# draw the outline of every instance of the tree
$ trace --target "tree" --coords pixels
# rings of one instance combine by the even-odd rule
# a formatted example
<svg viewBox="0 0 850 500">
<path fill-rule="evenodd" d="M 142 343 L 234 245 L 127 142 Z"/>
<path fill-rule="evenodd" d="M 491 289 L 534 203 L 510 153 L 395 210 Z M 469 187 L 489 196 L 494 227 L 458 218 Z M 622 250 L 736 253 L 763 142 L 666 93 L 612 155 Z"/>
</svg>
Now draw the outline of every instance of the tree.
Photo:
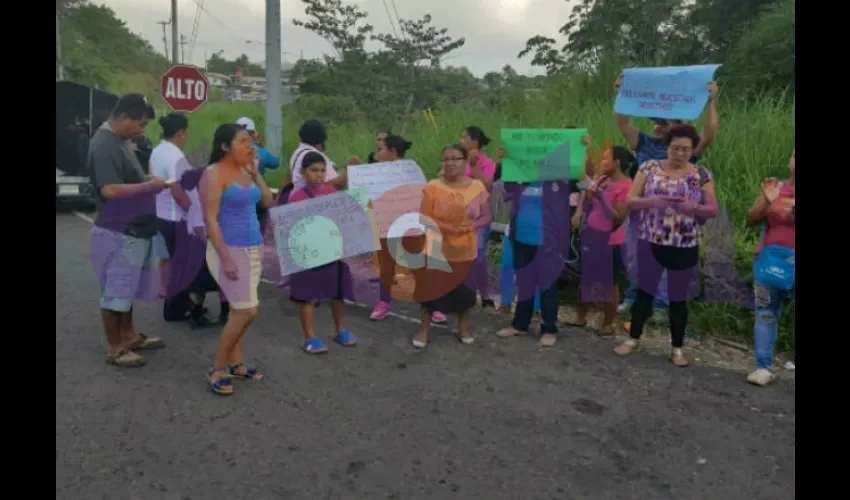
<svg viewBox="0 0 850 500">
<path fill-rule="evenodd" d="M 373 28 L 366 21 L 368 14 L 355 5 L 348 5 L 339 0 L 303 0 L 308 20 L 293 20 L 294 24 L 315 33 L 329 42 L 336 57 L 325 57 L 323 61 L 303 62 L 295 67 L 301 97 L 310 96 L 305 101 L 324 113 L 326 118 L 331 109 L 338 109 L 340 113 L 362 113 L 374 122 L 397 121 L 405 118 L 411 110 L 439 106 L 441 98 L 453 100 L 468 98 L 471 92 L 479 92 L 475 78 L 465 70 L 449 70 L 440 68 L 442 58 L 465 43 L 464 38 L 454 39 L 447 34 L 448 30 L 431 25 L 432 18 L 427 14 L 418 20 L 399 20 L 401 34 L 372 34 Z M 367 37 L 382 43 L 382 49 L 372 52 L 366 51 L 365 44 Z M 321 102 L 312 96 L 323 96 L 326 100 Z M 343 100 L 354 105 L 339 106 Z"/>
<path fill-rule="evenodd" d="M 759 91 L 774 88 L 789 88 L 793 93 L 795 86 L 795 0 L 784 0 L 766 7 L 759 17 L 749 24 L 741 36 L 730 49 L 726 74 L 734 75 L 733 84 L 739 88 Z"/>
<path fill-rule="evenodd" d="M 325 39 L 331 46 L 339 60 L 344 60 L 348 58 L 365 54 L 364 43 L 374 28 L 369 24 L 360 24 L 369 14 L 355 5 L 342 4 L 342 0 L 300 0 L 306 5 L 305 12 L 309 19 L 305 21 L 293 18 L 293 24 L 313 32 Z"/>
<path fill-rule="evenodd" d="M 105 6 L 95 5 L 83 0 L 57 0 L 57 13 L 60 17 L 60 35 L 62 59 L 68 79 L 86 84 L 109 88 L 121 75 L 134 74 L 150 75 L 149 81 L 161 74 L 168 66 L 168 61 L 145 40 L 139 36 L 129 31 L 125 23 L 117 17 L 113 10 Z M 153 92 L 155 88 L 139 88 L 140 92 Z"/>
<path fill-rule="evenodd" d="M 554 47 L 556 40 L 540 35 L 536 35 L 528 40 L 524 49 L 518 54 L 517 58 L 522 58 L 531 53 L 533 53 L 531 64 L 533 66 L 544 67 L 549 75 L 554 75 L 566 66 L 566 61 L 559 50 Z"/>
<path fill-rule="evenodd" d="M 405 65 L 415 66 L 424 60 L 429 62 L 430 66 L 436 68 L 440 66 L 441 59 L 451 52 L 465 45 L 465 38 L 454 39 L 447 35 L 448 29 L 443 27 L 439 29 L 431 25 L 432 18 L 430 14 L 425 14 L 421 20 L 411 20 L 399 19 L 398 23 L 401 31 L 401 36 L 386 34 L 378 34 L 371 38 L 381 42 L 391 54 L 398 58 Z"/>
<path fill-rule="evenodd" d="M 784 89 L 793 79 L 793 39 L 793 0 L 628 0 L 581 0 L 574 7 L 568 22 L 558 30 L 567 41 L 559 48 L 555 39 L 541 34 L 530 38 L 517 58 L 532 56 L 531 65 L 545 68 L 549 76 L 569 70 L 590 74 L 598 72 L 605 62 L 614 65 L 688 65 L 710 63 L 727 63 L 720 73 L 721 78 L 729 77 L 730 81 L 756 82 L 760 85 Z M 769 46 L 776 57 L 758 55 L 760 47 Z"/>
</svg>

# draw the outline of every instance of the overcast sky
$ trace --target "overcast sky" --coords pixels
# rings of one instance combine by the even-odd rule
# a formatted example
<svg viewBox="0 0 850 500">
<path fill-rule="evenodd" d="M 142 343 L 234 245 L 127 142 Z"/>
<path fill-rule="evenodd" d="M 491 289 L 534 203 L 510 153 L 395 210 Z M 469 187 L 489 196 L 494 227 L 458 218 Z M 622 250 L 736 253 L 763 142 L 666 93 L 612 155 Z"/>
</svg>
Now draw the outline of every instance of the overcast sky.
<svg viewBox="0 0 850 500">
<path fill-rule="evenodd" d="M 395 6 L 401 19 L 417 19 L 430 12 L 434 26 L 448 28 L 451 37 L 466 37 L 466 44 L 448 57 L 444 64 L 465 66 L 478 76 L 509 64 L 522 73 L 532 71 L 528 59 L 516 59 L 517 53 L 522 50 L 527 39 L 539 33 L 558 39 L 557 29 L 567 22 L 574 0 L 395 0 Z M 178 0 L 178 28 L 188 39 L 191 35 L 198 3 L 202 3 L 207 13 L 201 12 L 197 39 L 190 60 L 187 47 L 187 61 L 202 67 L 205 55 L 222 49 L 230 60 L 244 52 L 253 61 L 264 61 L 265 15 L 265 0 Z M 110 6 L 133 32 L 139 33 L 157 49 L 163 51 L 162 28 L 157 22 L 168 20 L 170 13 L 170 0 L 93 0 Z M 295 62 L 301 53 L 306 58 L 314 58 L 330 51 L 326 41 L 292 24 L 292 18 L 304 18 L 304 4 L 299 0 L 282 0 L 282 47 L 284 61 Z M 346 0 L 358 5 L 369 13 L 368 20 L 378 32 L 391 33 L 389 17 L 384 7 L 385 1 L 392 15 L 392 0 Z M 168 26 L 169 45 L 172 33 Z"/>
</svg>

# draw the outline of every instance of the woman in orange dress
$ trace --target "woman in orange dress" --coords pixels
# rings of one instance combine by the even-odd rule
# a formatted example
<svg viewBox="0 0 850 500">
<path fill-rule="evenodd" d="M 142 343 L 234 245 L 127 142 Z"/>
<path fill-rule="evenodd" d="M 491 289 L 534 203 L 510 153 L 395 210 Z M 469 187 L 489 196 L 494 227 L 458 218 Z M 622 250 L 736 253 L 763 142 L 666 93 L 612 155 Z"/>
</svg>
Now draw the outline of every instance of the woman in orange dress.
<svg viewBox="0 0 850 500">
<path fill-rule="evenodd" d="M 420 221 L 426 228 L 425 266 L 413 271 L 415 282 L 414 300 L 422 305 L 421 326 L 412 343 L 417 348 L 424 348 L 428 342 L 432 311 L 458 314 L 458 339 L 465 344 L 471 344 L 475 341 L 468 328 L 468 310 L 476 304 L 476 293 L 467 282 L 468 275 L 478 255 L 476 231 L 490 224 L 492 217 L 490 212 L 488 191 L 482 182 L 465 176 L 464 171 L 468 162 L 468 153 L 461 145 L 452 145 L 442 149 L 442 176 L 430 182 L 423 190 Z"/>
</svg>

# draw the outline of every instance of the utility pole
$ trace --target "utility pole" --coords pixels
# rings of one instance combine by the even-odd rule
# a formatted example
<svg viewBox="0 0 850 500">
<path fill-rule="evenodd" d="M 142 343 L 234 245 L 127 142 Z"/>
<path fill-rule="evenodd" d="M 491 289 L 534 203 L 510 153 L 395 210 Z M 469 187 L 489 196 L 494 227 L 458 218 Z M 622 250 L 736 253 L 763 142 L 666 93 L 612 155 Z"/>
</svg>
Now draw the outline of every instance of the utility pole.
<svg viewBox="0 0 850 500">
<path fill-rule="evenodd" d="M 61 53 L 60 32 L 60 25 L 58 13 L 56 15 L 56 80 L 60 81 L 64 80 L 64 70 Z"/>
<path fill-rule="evenodd" d="M 180 37 L 180 41 L 179 43 L 181 47 L 181 64 L 185 64 L 185 46 L 188 42 L 186 39 L 185 35 L 181 34 Z"/>
<path fill-rule="evenodd" d="M 281 84 L 281 13 L 280 0 L 266 0 L 266 121 L 265 140 L 266 148 L 276 155 L 281 155 L 282 129 L 281 104 L 282 91 Z"/>
<path fill-rule="evenodd" d="M 166 26 L 170 25 L 170 21 L 161 21 L 156 23 L 161 25 L 163 34 L 162 40 L 164 44 L 164 52 L 166 59 L 169 57 L 168 48 L 168 44 Z"/>
<path fill-rule="evenodd" d="M 179 64 L 179 50 L 178 45 L 179 35 L 178 31 L 177 8 L 177 0 L 171 0 L 171 17 L 172 39 L 172 64 Z"/>
</svg>

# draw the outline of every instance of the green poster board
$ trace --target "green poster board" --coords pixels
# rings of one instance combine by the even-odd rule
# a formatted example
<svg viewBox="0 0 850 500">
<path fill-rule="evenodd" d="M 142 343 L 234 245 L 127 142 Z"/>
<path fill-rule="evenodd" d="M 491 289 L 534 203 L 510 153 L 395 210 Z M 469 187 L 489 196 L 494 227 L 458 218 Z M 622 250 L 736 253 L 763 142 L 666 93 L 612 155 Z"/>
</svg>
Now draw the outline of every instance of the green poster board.
<svg viewBox="0 0 850 500">
<path fill-rule="evenodd" d="M 501 129 L 501 138 L 506 155 L 502 163 L 502 180 L 506 182 L 529 182 L 551 180 L 580 180 L 583 176 L 586 148 L 582 143 L 582 138 L 588 133 L 587 129 Z"/>
</svg>

